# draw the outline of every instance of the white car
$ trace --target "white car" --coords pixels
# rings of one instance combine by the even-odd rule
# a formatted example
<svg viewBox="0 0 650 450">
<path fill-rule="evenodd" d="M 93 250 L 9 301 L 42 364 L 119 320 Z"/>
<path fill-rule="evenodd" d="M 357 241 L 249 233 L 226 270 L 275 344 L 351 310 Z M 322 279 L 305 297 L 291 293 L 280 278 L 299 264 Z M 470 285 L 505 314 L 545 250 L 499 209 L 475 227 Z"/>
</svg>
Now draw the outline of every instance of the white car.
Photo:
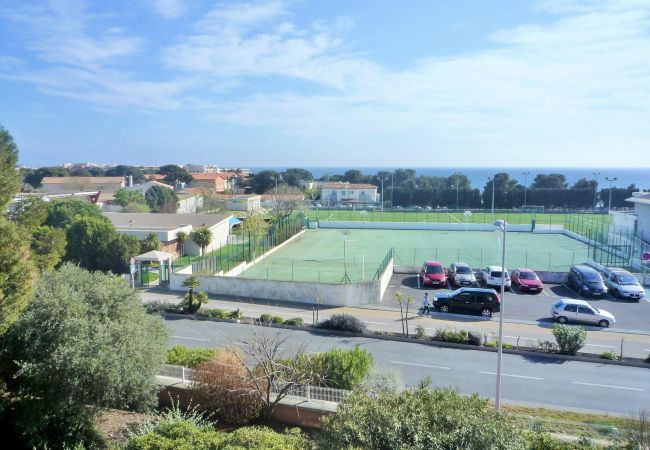
<svg viewBox="0 0 650 450">
<path fill-rule="evenodd" d="M 619 268 L 605 268 L 602 275 L 605 285 L 609 288 L 609 292 L 613 295 L 620 298 L 637 300 L 638 301 L 645 296 L 645 290 L 640 284 L 636 277 L 627 271 Z"/>
<path fill-rule="evenodd" d="M 596 325 L 603 327 L 608 327 L 612 325 L 616 322 L 614 315 L 607 311 L 593 307 L 588 302 L 581 300 L 565 299 L 561 299 L 552 304 L 551 312 L 554 320 L 560 323 L 574 322 Z"/>
<path fill-rule="evenodd" d="M 502 273 L 505 272 L 504 288 L 508 291 L 511 287 L 511 280 L 506 267 L 505 271 L 501 266 L 488 266 L 482 270 L 482 278 L 485 283 L 486 287 L 492 288 L 499 292 L 501 287 L 502 278 Z"/>
</svg>

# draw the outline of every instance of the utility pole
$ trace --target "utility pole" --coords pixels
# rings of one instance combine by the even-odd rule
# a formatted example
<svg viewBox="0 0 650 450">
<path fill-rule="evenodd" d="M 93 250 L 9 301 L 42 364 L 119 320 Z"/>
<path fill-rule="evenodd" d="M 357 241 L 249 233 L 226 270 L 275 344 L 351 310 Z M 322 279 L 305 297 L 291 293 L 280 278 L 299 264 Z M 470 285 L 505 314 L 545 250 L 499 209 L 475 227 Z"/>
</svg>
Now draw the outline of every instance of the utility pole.
<svg viewBox="0 0 650 450">
<path fill-rule="evenodd" d="M 493 215 L 494 213 L 495 195 L 495 177 L 491 177 L 487 180 L 492 182 L 492 194 L 491 211 Z"/>
<path fill-rule="evenodd" d="M 610 187 L 609 188 L 609 195 L 608 214 L 611 210 L 612 194 L 612 190 L 613 184 L 616 180 L 617 182 L 617 177 L 609 178 L 610 177 L 605 177 L 605 180 L 609 182 Z"/>
<path fill-rule="evenodd" d="M 460 174 L 457 172 L 454 173 L 456 184 L 456 211 L 460 210 L 459 209 L 459 183 L 458 178 Z"/>
<path fill-rule="evenodd" d="M 593 172 L 593 174 L 595 178 L 594 197 L 594 204 L 593 202 L 594 208 L 595 208 L 597 204 L 597 200 L 598 184 L 598 178 L 601 173 L 599 172 Z"/>
<path fill-rule="evenodd" d="M 394 199 L 393 195 L 394 189 L 394 172 L 395 171 L 391 172 L 391 209 L 395 208 L 394 207 L 394 202 L 393 204 Z"/>
<path fill-rule="evenodd" d="M 525 178 L 525 182 L 524 184 L 525 188 L 524 193 L 524 202 L 523 207 L 525 208 L 527 204 L 527 178 L 530 173 L 529 171 L 524 171 L 523 174 Z"/>
<path fill-rule="evenodd" d="M 381 177 L 381 220 L 383 223 L 384 217 L 384 177 Z"/>
</svg>

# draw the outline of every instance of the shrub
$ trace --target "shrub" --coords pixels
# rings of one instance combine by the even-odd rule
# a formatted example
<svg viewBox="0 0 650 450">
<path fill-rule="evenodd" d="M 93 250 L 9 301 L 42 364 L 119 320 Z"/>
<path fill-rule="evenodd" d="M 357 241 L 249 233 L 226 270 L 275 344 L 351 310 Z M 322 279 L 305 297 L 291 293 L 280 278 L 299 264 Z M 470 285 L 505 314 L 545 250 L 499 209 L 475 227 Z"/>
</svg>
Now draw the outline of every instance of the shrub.
<svg viewBox="0 0 650 450">
<path fill-rule="evenodd" d="M 626 448 L 635 449 L 645 449 L 650 448 L 650 410 L 643 410 L 638 415 L 628 422 L 628 426 L 623 429 L 623 433 L 628 445 Z"/>
<path fill-rule="evenodd" d="M 175 304 L 170 302 L 160 301 L 154 301 L 145 304 L 144 306 L 147 313 L 153 314 L 165 312 L 177 313 L 182 312 L 181 307 Z"/>
<path fill-rule="evenodd" d="M 236 309 L 232 311 L 228 314 L 228 318 L 232 319 L 239 320 L 243 319 L 244 315 L 243 314 L 239 308 Z"/>
<path fill-rule="evenodd" d="M 556 353 L 560 350 L 556 343 L 546 340 L 542 340 L 544 341 L 538 341 L 538 343 L 536 349 L 539 351 L 550 353 Z"/>
<path fill-rule="evenodd" d="M 463 330 L 441 329 L 436 329 L 435 334 L 434 332 L 433 340 L 444 342 L 457 343 L 463 344 L 467 343 L 468 339 L 468 335 L 467 331 Z"/>
<path fill-rule="evenodd" d="M 544 432 L 536 432 L 532 433 L 527 433 L 526 438 L 528 442 L 528 450 L 595 450 L 599 448 L 589 441 L 583 438 L 577 441 L 571 442 L 554 438 L 549 434 Z"/>
<path fill-rule="evenodd" d="M 321 375 L 326 385 L 333 388 L 350 390 L 362 382 L 374 365 L 374 359 L 371 353 L 365 348 L 360 348 L 357 344 L 353 349 L 345 350 L 347 349 L 334 348 L 323 353 L 316 355 L 317 364 L 322 368 L 323 372 Z"/>
<path fill-rule="evenodd" d="M 584 328 L 580 326 L 569 326 L 557 323 L 553 325 L 552 332 L 557 342 L 561 354 L 574 355 L 583 347 L 586 340 L 586 332 Z"/>
<path fill-rule="evenodd" d="M 260 316 L 259 321 L 263 323 L 264 324 L 268 324 L 272 322 L 273 316 L 270 314 L 265 313 Z"/>
<path fill-rule="evenodd" d="M 218 351 L 214 359 L 199 365 L 192 373 L 192 388 L 200 405 L 207 410 L 215 412 L 215 417 L 221 423 L 233 425 L 243 425 L 259 417 L 264 407 L 262 393 L 268 388 L 264 385 L 260 390 L 256 384 L 264 382 L 260 380 L 255 380 L 242 363 L 243 357 L 240 350 L 236 348 L 226 348 Z"/>
<path fill-rule="evenodd" d="M 466 396 L 452 389 L 431 389 L 426 381 L 417 388 L 406 389 L 398 393 L 383 392 L 373 397 L 358 389 L 338 406 L 337 413 L 325 419 L 319 442 L 321 449 L 457 449 L 525 450 L 527 446 L 524 436 L 512 422 L 504 419 L 504 415 L 489 408 L 487 400 L 476 395 Z"/>
<path fill-rule="evenodd" d="M 335 314 L 326 320 L 321 322 L 317 325 L 319 328 L 351 332 L 360 333 L 364 333 L 366 329 L 366 324 L 357 318 L 349 314 Z"/>
<path fill-rule="evenodd" d="M 496 340 L 492 340 L 485 343 L 485 347 L 496 348 L 498 347 L 498 341 Z M 514 345 L 507 343 L 503 342 L 503 349 L 514 349 Z"/>
<path fill-rule="evenodd" d="M 376 396 L 382 393 L 398 393 L 403 388 L 404 384 L 398 371 L 393 368 L 383 368 L 381 369 L 374 367 L 370 369 L 363 381 L 356 387 L 371 396 Z"/>
<path fill-rule="evenodd" d="M 210 360 L 215 356 L 216 352 L 214 349 L 204 348 L 191 348 L 181 345 L 177 345 L 168 350 L 167 361 L 168 364 L 177 365 L 193 368 L 200 364 Z"/>
<path fill-rule="evenodd" d="M 284 318 L 283 318 L 279 316 L 273 316 L 272 319 L 272 323 L 275 324 L 282 324 L 285 322 Z"/>
<path fill-rule="evenodd" d="M 481 345 L 483 341 L 483 335 L 479 333 L 470 331 L 468 334 L 468 342 L 470 345 L 481 346 Z"/>
<path fill-rule="evenodd" d="M 294 428 L 289 430 L 284 434 L 279 433 L 267 427 L 250 426 L 237 429 L 230 433 L 225 434 L 224 438 L 219 448 L 228 449 L 254 449 L 277 450 L 305 450 L 311 448 L 308 441 L 298 428 Z"/>
<path fill-rule="evenodd" d="M 615 352 L 611 351 L 607 351 L 600 354 L 600 358 L 610 360 L 617 360 L 618 358 L 617 354 Z"/>
<path fill-rule="evenodd" d="M 226 311 L 221 309 L 208 309 L 210 310 L 206 310 L 206 315 L 213 318 L 224 319 L 230 318 L 229 317 L 229 312 Z"/>
<path fill-rule="evenodd" d="M 421 325 L 417 325 L 415 330 L 416 334 L 416 338 L 421 339 L 425 338 L 426 336 L 426 332 L 424 327 L 420 324 Z"/>
<path fill-rule="evenodd" d="M 300 317 L 296 317 L 286 320 L 285 323 L 286 325 L 299 326 L 301 326 L 300 327 L 304 325 L 304 319 Z"/>
</svg>

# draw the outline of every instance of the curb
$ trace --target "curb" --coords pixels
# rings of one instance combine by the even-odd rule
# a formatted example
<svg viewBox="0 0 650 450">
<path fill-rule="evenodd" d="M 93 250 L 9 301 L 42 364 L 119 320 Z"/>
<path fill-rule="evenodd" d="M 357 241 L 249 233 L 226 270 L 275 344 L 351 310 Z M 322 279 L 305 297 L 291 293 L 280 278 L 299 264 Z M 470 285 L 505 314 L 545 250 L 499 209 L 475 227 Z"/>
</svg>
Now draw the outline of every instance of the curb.
<svg viewBox="0 0 650 450">
<path fill-rule="evenodd" d="M 270 323 L 266 326 L 272 328 L 296 330 L 322 335 L 366 338 L 389 341 L 412 343 L 445 348 L 482 351 L 496 353 L 498 348 L 437 341 L 430 339 L 425 340 L 416 338 L 369 333 L 358 333 L 317 328 L 312 325 L 296 326 Z M 637 358 L 630 358 L 622 360 L 612 360 L 582 355 L 575 356 L 532 351 L 502 348 L 504 353 L 534 358 L 543 358 L 557 360 L 574 361 L 642 368 L 650 369 L 650 365 Z M 236 323 L 242 323 L 232 319 L 222 319 L 199 315 L 192 315 L 177 313 L 161 312 L 161 315 L 179 318 L 192 318 L 196 320 L 217 322 Z M 254 320 L 258 319 L 246 317 L 245 319 Z"/>
</svg>

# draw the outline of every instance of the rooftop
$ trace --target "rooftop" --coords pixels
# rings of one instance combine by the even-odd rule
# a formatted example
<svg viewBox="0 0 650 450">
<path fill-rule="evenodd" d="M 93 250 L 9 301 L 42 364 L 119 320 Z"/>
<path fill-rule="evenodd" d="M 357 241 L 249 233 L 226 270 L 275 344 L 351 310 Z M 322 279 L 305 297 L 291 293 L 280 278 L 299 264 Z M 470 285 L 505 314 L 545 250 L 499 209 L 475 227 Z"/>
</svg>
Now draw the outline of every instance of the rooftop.
<svg viewBox="0 0 650 450">
<path fill-rule="evenodd" d="M 124 177 L 80 177 L 71 176 L 67 177 L 43 177 L 41 184 L 71 184 L 86 183 L 88 182 L 94 184 L 105 184 L 120 183 L 124 182 Z"/>
<path fill-rule="evenodd" d="M 224 180 L 228 178 L 223 175 L 225 174 L 213 173 L 193 173 L 192 176 L 194 180 L 217 180 L 219 179 Z"/>
<path fill-rule="evenodd" d="M 626 199 L 626 201 L 634 203 L 642 204 L 646 204 L 650 205 L 650 193 L 644 193 L 646 194 L 637 195 Z"/>
<path fill-rule="evenodd" d="M 118 230 L 134 229 L 135 230 L 171 230 L 183 227 L 190 226 L 194 228 L 206 227 L 210 228 L 220 223 L 229 219 L 230 215 L 214 214 L 182 214 L 160 213 L 104 213 Z"/>
<path fill-rule="evenodd" d="M 370 184 L 366 184 L 344 183 L 329 183 L 322 186 L 325 189 L 377 189 L 377 186 Z"/>
</svg>

